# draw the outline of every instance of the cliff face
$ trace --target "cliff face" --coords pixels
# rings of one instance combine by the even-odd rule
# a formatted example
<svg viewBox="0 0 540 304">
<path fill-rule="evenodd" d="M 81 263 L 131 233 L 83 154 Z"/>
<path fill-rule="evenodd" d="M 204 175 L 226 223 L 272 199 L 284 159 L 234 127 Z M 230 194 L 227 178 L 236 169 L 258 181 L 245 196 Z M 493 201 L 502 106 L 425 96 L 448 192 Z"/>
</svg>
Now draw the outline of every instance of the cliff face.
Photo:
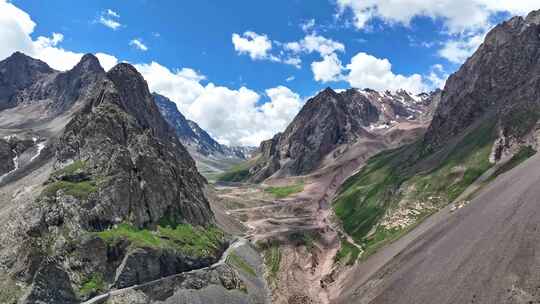
<svg viewBox="0 0 540 304">
<path fill-rule="evenodd" d="M 539 18 L 540 10 L 529 14 L 527 18 L 515 17 L 495 27 L 486 37 L 484 42 L 459 70 L 448 79 L 441 100 L 425 138 L 424 143 L 426 151 L 435 151 L 441 148 L 448 140 L 458 135 L 465 129 L 478 121 L 487 117 L 496 121 L 499 137 L 497 159 L 509 151 L 513 142 L 522 140 L 533 129 L 537 122 L 540 103 L 539 81 L 540 63 L 540 23 Z"/>
<path fill-rule="evenodd" d="M 30 128 L 14 119 L 14 128 L 0 128 L 0 135 L 7 134 L 0 142 L 0 158 L 5 161 L 0 169 L 4 181 L 0 180 L 0 200 L 3 204 L 0 257 L 2 286 L 12 288 L 0 292 L 0 296 L 26 303 L 75 303 L 113 287 L 126 287 L 180 272 L 210 265 L 219 257 L 224 245 L 223 233 L 213 227 L 214 217 L 204 193 L 205 180 L 197 171 L 195 163 L 161 114 L 142 76 L 130 65 L 121 63 L 105 74 L 94 55 L 85 55 L 79 64 L 68 72 L 51 74 L 24 85 L 15 94 L 16 105 L 8 110 L 10 114 L 23 113 L 31 105 L 46 108 L 45 118 L 33 121 Z"/>
<path fill-rule="evenodd" d="M 374 138 L 378 136 L 385 130 L 404 122 L 418 123 L 429 121 L 429 112 L 431 100 L 439 93 L 414 95 L 404 91 L 390 92 L 379 92 L 367 89 L 363 90 L 352 89 L 339 93 L 328 88 L 309 100 L 284 132 L 277 135 L 272 139 L 262 143 L 259 149 L 259 159 L 256 165 L 251 168 L 249 173 L 251 181 L 261 181 L 275 174 L 282 176 L 290 176 L 308 174 L 319 167 L 323 158 L 340 145 L 353 143 L 360 138 Z"/>
<path fill-rule="evenodd" d="M 115 218 L 128 219 L 137 227 L 155 226 L 161 218 L 173 219 L 179 222 L 186 221 L 193 224 L 205 225 L 212 222 L 212 216 L 202 191 L 204 180 L 195 169 L 194 162 L 161 115 L 151 96 L 141 75 L 132 67 L 123 63 L 111 69 L 98 89 L 94 90 L 86 105 L 67 126 L 58 146 L 57 152 L 58 162 L 57 167 L 78 161 L 84 163 L 89 175 L 103 180 L 99 197 L 95 198 L 97 205 L 93 210 L 100 210 L 94 215 L 89 215 L 85 218 L 99 229 L 115 223 Z M 103 204 L 111 213 L 105 216 L 99 204 Z"/>
</svg>

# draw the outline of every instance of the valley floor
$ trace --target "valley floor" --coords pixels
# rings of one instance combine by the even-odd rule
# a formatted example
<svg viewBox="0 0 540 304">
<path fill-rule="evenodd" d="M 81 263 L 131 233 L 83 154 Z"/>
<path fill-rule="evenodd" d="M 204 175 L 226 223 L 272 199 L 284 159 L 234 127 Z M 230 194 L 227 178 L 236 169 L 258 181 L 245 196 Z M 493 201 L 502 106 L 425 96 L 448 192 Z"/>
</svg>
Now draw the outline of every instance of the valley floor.
<svg viewBox="0 0 540 304">
<path fill-rule="evenodd" d="M 340 239 L 345 238 L 358 247 L 351 238 L 343 234 L 333 219 L 330 203 L 340 184 L 354 170 L 358 167 L 359 163 L 349 163 L 347 165 L 319 175 L 273 180 L 264 185 L 220 184 L 216 186 L 216 195 L 220 205 L 225 207 L 226 213 L 241 222 L 246 228 L 244 236 L 264 251 L 267 269 L 267 279 L 273 290 L 273 303 L 288 303 L 292 304 L 311 303 L 323 304 L 330 303 L 333 296 L 331 287 L 336 271 L 340 266 L 334 258 L 340 248 Z M 279 199 L 268 189 L 288 188 L 284 185 L 302 185 L 304 190 Z"/>
</svg>

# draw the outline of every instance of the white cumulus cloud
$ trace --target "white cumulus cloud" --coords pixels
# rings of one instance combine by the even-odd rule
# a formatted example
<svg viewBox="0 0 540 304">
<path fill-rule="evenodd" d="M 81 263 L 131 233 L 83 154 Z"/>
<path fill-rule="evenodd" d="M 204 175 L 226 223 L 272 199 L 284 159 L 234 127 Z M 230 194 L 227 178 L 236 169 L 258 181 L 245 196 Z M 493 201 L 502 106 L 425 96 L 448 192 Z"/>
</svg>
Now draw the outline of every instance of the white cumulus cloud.
<svg viewBox="0 0 540 304">
<path fill-rule="evenodd" d="M 389 23 L 398 23 L 407 25 L 416 17 L 428 17 L 434 19 L 441 20 L 449 32 L 456 33 L 466 31 L 482 29 L 489 25 L 489 21 L 490 17 L 497 13 L 504 12 L 522 15 L 530 11 L 538 8 L 538 1 L 534 0 L 505 1 L 497 0 L 398 0 L 364 0 L 360 1 L 356 0 L 336 0 L 340 14 L 347 10 L 352 11 L 354 18 L 354 25 L 360 29 L 366 28 L 372 19 L 377 18 Z"/>
<path fill-rule="evenodd" d="M 107 9 L 106 12 L 107 15 L 111 17 L 119 18 L 121 16 L 118 13 L 110 9 Z"/>
<path fill-rule="evenodd" d="M 148 64 L 139 64 L 135 65 L 147 81 L 151 90 L 168 97 L 176 103 L 180 111 L 188 118 L 195 121 L 221 143 L 236 145 L 249 145 L 256 146 L 263 140 L 270 138 L 276 133 L 282 131 L 294 117 L 303 104 L 299 96 L 287 88 L 282 86 L 266 90 L 266 98 L 248 88 L 244 87 L 233 89 L 211 83 L 204 85 L 200 82 L 206 78 L 193 70 L 185 68 L 172 71 L 156 62 Z"/>
<path fill-rule="evenodd" d="M 425 84 L 421 75 L 415 74 L 407 76 L 393 73 L 392 66 L 388 59 L 381 59 L 365 53 L 361 52 L 354 56 L 346 67 L 349 73 L 344 77 L 352 87 L 363 88 L 369 88 L 377 90 L 393 90 L 404 89 L 413 93 L 420 93 L 430 88 Z"/>
<path fill-rule="evenodd" d="M 271 56 L 269 53 L 272 48 L 272 43 L 269 38 L 265 35 L 260 35 L 254 32 L 248 31 L 240 35 L 234 32 L 232 36 L 232 40 L 235 50 L 240 54 L 245 54 L 249 55 L 251 59 L 255 60 L 259 59 L 267 59 Z"/>
<path fill-rule="evenodd" d="M 52 68 L 59 70 L 67 70 L 71 68 L 80 61 L 83 54 L 66 50 L 58 45 L 63 41 L 64 37 L 62 33 L 52 33 L 50 37 L 40 36 L 33 40 L 31 36 L 36 25 L 35 23 L 27 13 L 7 1 L 0 0 L 0 35 L 3 40 L 0 46 L 0 60 L 9 56 L 16 51 L 21 51 L 31 56 L 42 60 L 49 64 Z M 96 55 L 105 69 L 109 69 L 119 61 L 114 56 L 102 53 L 97 53 Z"/>
<path fill-rule="evenodd" d="M 311 68 L 316 81 L 326 82 L 337 81 L 342 78 L 341 74 L 343 69 L 342 64 L 336 54 L 325 55 L 322 61 L 316 61 L 311 64 Z"/>
<path fill-rule="evenodd" d="M 317 52 L 322 56 L 326 56 L 339 51 L 341 52 L 345 51 L 345 46 L 341 43 L 324 37 L 316 34 L 312 34 L 306 35 L 302 40 L 285 44 L 285 49 L 289 50 L 295 53 L 310 53 Z"/>
<path fill-rule="evenodd" d="M 108 10 L 103 11 L 100 15 L 96 21 L 101 24 L 113 30 L 115 30 L 119 29 L 122 25 L 119 21 L 120 15 L 116 12 L 110 9 L 106 9 Z"/>
<path fill-rule="evenodd" d="M 443 89 L 445 85 L 447 78 L 448 80 L 449 75 L 445 70 L 443 66 L 439 64 L 436 64 L 431 67 L 431 69 L 430 73 L 426 77 L 430 83 L 432 88 L 435 89 Z"/>
<path fill-rule="evenodd" d="M 438 52 L 439 56 L 443 57 L 449 61 L 457 64 L 462 63 L 477 50 L 480 45 L 483 41 L 486 33 L 485 32 L 472 35 L 466 35 L 454 38 L 449 40 L 444 43 L 442 48 Z"/>
<path fill-rule="evenodd" d="M 377 19 L 389 24 L 399 24 L 407 26 L 417 17 L 427 17 L 442 23 L 448 37 L 437 54 L 453 63 L 461 63 L 476 50 L 482 41 L 485 34 L 493 25 L 492 20 L 501 14 L 524 15 L 533 10 L 540 8 L 538 0 L 524 0 L 514 1 L 492 0 L 374 0 L 336 0 L 338 11 L 338 16 L 349 16 L 344 12 L 352 12 L 353 23 L 357 29 L 368 29 L 372 20 Z"/>
<path fill-rule="evenodd" d="M 136 39 L 132 39 L 129 43 L 129 45 L 139 50 L 143 51 L 147 51 L 148 49 L 148 47 L 144 44 L 140 38 L 134 38 Z"/>
</svg>

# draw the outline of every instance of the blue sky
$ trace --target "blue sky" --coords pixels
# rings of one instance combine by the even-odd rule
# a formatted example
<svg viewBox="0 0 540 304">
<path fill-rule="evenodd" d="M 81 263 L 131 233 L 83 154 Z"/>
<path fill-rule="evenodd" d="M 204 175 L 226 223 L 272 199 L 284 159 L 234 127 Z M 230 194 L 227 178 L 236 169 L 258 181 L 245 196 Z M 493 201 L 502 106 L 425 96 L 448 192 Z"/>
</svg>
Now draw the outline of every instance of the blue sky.
<svg viewBox="0 0 540 304">
<path fill-rule="evenodd" d="M 317 33 L 345 44 L 346 51 L 341 57 L 343 62 L 348 62 L 353 55 L 359 52 L 365 52 L 381 58 L 388 58 L 392 64 L 394 72 L 402 74 L 428 73 L 432 65 L 440 63 L 450 70 L 456 68 L 437 55 L 435 46 L 430 48 L 411 44 L 414 38 L 418 43 L 440 41 L 443 35 L 439 33 L 441 26 L 426 18 L 417 20 L 409 27 L 376 25 L 380 30 L 363 32 L 346 25 L 343 20 L 335 20 L 336 7 L 331 1 L 321 0 L 299 1 L 282 0 L 274 1 L 146 1 L 80 1 L 76 8 L 72 6 L 72 1 L 33 1 L 15 0 L 14 4 L 29 13 L 37 24 L 33 37 L 48 36 L 53 32 L 61 32 L 64 36 L 61 46 L 66 49 L 82 52 L 104 52 L 130 62 L 146 62 L 155 60 L 171 68 L 189 67 L 199 71 L 214 83 L 235 87 L 245 85 L 259 91 L 285 83 L 289 75 L 296 78 L 289 86 L 302 96 L 308 96 L 329 85 L 337 86 L 346 84 L 327 84 L 315 82 L 309 68 L 310 60 L 317 60 L 317 54 L 307 55 L 300 70 L 292 66 L 265 61 L 254 62 L 247 56 L 238 56 L 231 41 L 231 34 L 249 31 L 266 34 L 273 40 L 286 42 L 299 40 L 306 36 L 300 25 L 315 18 Z M 107 8 L 119 13 L 122 26 L 115 31 L 95 22 Z M 149 49 L 145 53 L 128 45 L 133 38 L 140 38 Z"/>
<path fill-rule="evenodd" d="M 44 60 L 57 69 L 69 69 L 84 52 L 100 53 L 99 59 L 106 68 L 119 61 L 132 62 L 146 78 L 151 88 L 173 99 L 184 114 L 199 123 L 221 142 L 232 144 L 253 145 L 281 130 L 289 123 L 306 99 L 328 85 L 333 88 L 366 87 L 382 90 L 404 88 L 416 93 L 441 87 L 448 74 L 454 71 L 476 48 L 489 28 L 512 14 L 524 14 L 535 7 L 534 1 L 456 0 L 441 0 L 437 6 L 432 1 L 408 0 L 326 0 L 220 1 L 216 0 L 178 1 L 133 0 L 129 1 L 76 1 L 63 1 L 0 0 L 0 4 L 18 11 L 0 10 L 0 34 L 10 38 L 4 47 L 0 49 L 0 58 L 15 50 L 21 50 Z M 34 24 L 31 30 L 25 17 L 18 12 L 27 15 Z M 16 31 L 17 22 L 23 30 Z"/>
</svg>

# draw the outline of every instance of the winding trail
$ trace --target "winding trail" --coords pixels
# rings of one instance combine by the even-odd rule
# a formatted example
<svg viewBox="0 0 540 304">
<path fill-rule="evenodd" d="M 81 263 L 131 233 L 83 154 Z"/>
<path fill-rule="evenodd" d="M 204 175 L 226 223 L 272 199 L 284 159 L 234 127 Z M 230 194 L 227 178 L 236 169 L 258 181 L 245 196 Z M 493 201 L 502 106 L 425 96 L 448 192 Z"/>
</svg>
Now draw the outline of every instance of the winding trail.
<svg viewBox="0 0 540 304">
<path fill-rule="evenodd" d="M 353 238 L 340 229 L 340 225 L 336 221 L 331 207 L 331 203 L 343 181 L 362 164 L 362 160 L 354 160 L 342 165 L 334 166 L 325 174 L 303 177 L 305 186 L 303 191 L 283 199 L 277 199 L 263 191 L 265 186 L 245 185 L 236 185 L 225 187 L 218 187 L 218 195 L 221 199 L 237 202 L 241 202 L 239 206 L 227 210 L 227 214 L 236 218 L 248 228 L 245 237 L 254 242 L 278 242 L 281 257 L 280 262 L 280 268 L 275 281 L 273 303 L 306 303 L 329 304 L 331 298 L 328 289 L 328 284 L 337 265 L 334 258 L 340 247 L 340 239 L 345 238 L 353 245 L 362 250 L 361 246 L 355 242 Z M 314 239 L 311 248 L 297 245 L 294 235 L 299 236 L 311 235 Z M 279 180 L 274 184 L 270 181 L 270 185 L 291 184 L 294 180 Z"/>
</svg>

